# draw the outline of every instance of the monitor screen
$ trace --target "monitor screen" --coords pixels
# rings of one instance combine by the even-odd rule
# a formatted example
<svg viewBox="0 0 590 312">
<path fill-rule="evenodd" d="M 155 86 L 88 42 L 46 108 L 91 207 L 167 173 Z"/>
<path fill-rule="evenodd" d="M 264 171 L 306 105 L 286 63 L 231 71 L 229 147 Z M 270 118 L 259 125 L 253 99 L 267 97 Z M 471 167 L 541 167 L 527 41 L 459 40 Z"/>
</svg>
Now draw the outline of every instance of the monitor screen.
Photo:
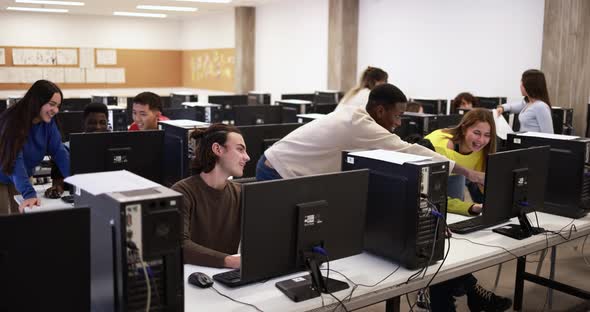
<svg viewBox="0 0 590 312">
<path fill-rule="evenodd" d="M 196 107 L 183 107 L 181 108 L 168 108 L 163 110 L 162 115 L 163 115 L 172 120 L 182 119 L 198 121 L 204 121 L 204 117 L 202 113 L 200 115 Z"/>
<path fill-rule="evenodd" d="M 90 214 L 88 208 L 71 208 L 62 210 L 44 211 L 27 214 L 0 216 L 0 298 L 0 311 L 90 311 Z"/>
<path fill-rule="evenodd" d="M 412 101 L 417 102 L 421 104 L 423 109 L 423 112 L 429 114 L 443 114 L 441 115 L 447 114 L 447 110 L 448 100 L 444 99 L 411 99 Z"/>
<path fill-rule="evenodd" d="M 243 177 L 254 177 L 256 173 L 256 165 L 258 160 L 267 148 L 294 130 L 304 124 L 298 123 L 291 123 L 287 124 L 278 124 L 258 125 L 238 126 L 238 128 L 241 132 L 245 142 L 248 154 L 250 157 L 250 161 L 246 163 Z"/>
<path fill-rule="evenodd" d="M 490 109 L 494 109 L 499 105 L 503 104 L 507 102 L 507 98 L 505 97 L 476 97 L 478 102 L 476 106 L 474 102 L 474 107 L 481 107 Z"/>
<path fill-rule="evenodd" d="M 303 208 L 322 203 L 314 216 L 322 221 L 320 234 L 316 237 L 328 254 L 331 261 L 361 253 L 363 245 L 369 170 L 360 170 L 268 181 L 242 184 L 241 198 L 242 212 L 241 271 L 242 279 L 256 281 L 303 270 L 300 253 L 307 250 L 298 250 L 298 241 L 303 238 L 298 236 L 298 215 Z"/>
<path fill-rule="evenodd" d="M 83 121 L 84 111 L 66 111 L 64 112 L 60 112 L 55 116 L 57 125 L 60 130 L 63 142 L 69 141 L 70 133 L 80 133 L 84 132 L 84 119 Z"/>
<path fill-rule="evenodd" d="M 141 131 L 71 134 L 70 139 L 70 146 L 71 174 L 99 172 L 121 170 L 126 170 L 158 183 L 162 183 L 162 176 L 164 136 L 164 131 L 157 130 L 153 131 Z"/>
<path fill-rule="evenodd" d="M 163 109 L 169 109 L 167 108 L 176 109 L 183 108 L 182 103 L 187 102 L 198 102 L 198 95 L 196 94 L 178 94 L 172 93 L 166 102 L 162 100 L 162 105 Z"/>
</svg>

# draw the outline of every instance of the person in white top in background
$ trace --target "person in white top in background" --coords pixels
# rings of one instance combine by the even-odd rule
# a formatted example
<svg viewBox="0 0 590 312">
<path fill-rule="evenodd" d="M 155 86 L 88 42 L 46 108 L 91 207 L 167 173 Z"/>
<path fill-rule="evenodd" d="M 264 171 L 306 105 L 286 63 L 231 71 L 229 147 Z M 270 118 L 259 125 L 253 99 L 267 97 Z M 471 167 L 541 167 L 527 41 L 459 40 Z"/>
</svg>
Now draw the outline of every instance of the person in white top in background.
<svg viewBox="0 0 590 312">
<path fill-rule="evenodd" d="M 520 88 L 522 94 L 525 98 L 519 102 L 508 103 L 497 106 L 497 113 L 501 114 L 504 112 L 519 113 L 520 131 L 530 131 L 554 134 L 551 108 L 551 104 L 548 93 L 545 76 L 541 71 L 534 69 L 526 70 L 522 75 Z"/>
<path fill-rule="evenodd" d="M 390 84 L 383 84 L 376 87 L 371 91 L 365 108 L 358 108 L 351 113 L 346 110 L 334 112 L 298 128 L 271 146 L 257 162 L 256 177 L 258 181 L 295 177 L 341 171 L 341 154 L 343 150 L 364 149 L 382 149 L 427 156 L 443 161 L 449 161 L 451 172 L 465 176 L 470 180 L 480 184 L 484 184 L 485 174 L 459 166 L 441 155 L 423 146 L 402 141 L 398 136 L 392 133 L 393 129 L 401 125 L 401 116 L 404 112 L 407 99 L 401 90 Z"/>
<path fill-rule="evenodd" d="M 345 109 L 352 113 L 355 110 L 360 107 L 364 108 L 368 101 L 370 91 L 376 86 L 387 83 L 388 78 L 388 74 L 380 68 L 368 66 L 362 74 L 358 85 L 347 92 L 336 107 L 335 111 L 339 111 Z"/>
</svg>

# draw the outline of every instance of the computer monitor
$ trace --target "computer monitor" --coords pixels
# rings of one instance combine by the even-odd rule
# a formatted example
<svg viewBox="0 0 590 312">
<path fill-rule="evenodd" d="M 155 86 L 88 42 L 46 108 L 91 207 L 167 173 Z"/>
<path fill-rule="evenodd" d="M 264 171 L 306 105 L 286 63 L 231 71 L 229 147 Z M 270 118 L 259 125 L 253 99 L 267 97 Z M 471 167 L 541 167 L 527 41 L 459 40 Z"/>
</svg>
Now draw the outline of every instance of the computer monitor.
<svg viewBox="0 0 590 312">
<path fill-rule="evenodd" d="M 90 311 L 90 213 L 88 208 L 71 208 L 62 210 L 40 211 L 35 213 L 0 216 L 0 298 L 0 311 Z"/>
<path fill-rule="evenodd" d="M 156 130 L 152 131 L 141 131 L 94 133 L 70 134 L 70 147 L 71 175 L 75 174 L 122 170 L 126 170 L 158 183 L 162 183 L 163 161 L 164 131 Z"/>
<path fill-rule="evenodd" d="M 162 107 L 165 108 L 183 108 L 182 103 L 187 102 L 198 102 L 198 95 L 191 92 L 179 92 L 175 93 L 171 93 L 169 100 L 166 104 L 169 104 L 165 106 L 163 100 L 162 103 Z"/>
<path fill-rule="evenodd" d="M 7 109 L 8 105 L 8 100 L 6 99 L 0 99 L 0 113 L 4 112 Z"/>
<path fill-rule="evenodd" d="M 549 213 L 571 218 L 579 218 L 585 216 L 590 209 L 590 182 L 589 167 L 590 139 L 584 138 L 573 138 L 569 137 L 559 138 L 550 138 L 535 136 L 530 136 L 526 133 L 520 133 L 508 134 L 507 143 L 508 149 L 515 149 L 546 145 L 550 146 L 550 156 L 547 182 L 545 192 L 545 201 L 542 211 Z"/>
<path fill-rule="evenodd" d="M 60 111 L 83 111 L 87 105 L 91 103 L 92 102 L 91 98 L 64 98 L 60 107 Z"/>
<path fill-rule="evenodd" d="M 417 102 L 421 104 L 423 109 L 423 112 L 429 114 L 433 114 L 446 115 L 447 113 L 448 100 L 446 99 L 409 99 L 412 101 Z"/>
<path fill-rule="evenodd" d="M 242 222 L 241 227 L 241 258 L 240 283 L 250 283 L 304 270 L 307 260 L 313 261 L 312 247 L 320 246 L 327 252 L 330 261 L 362 253 L 363 245 L 369 170 L 363 169 L 352 171 L 242 184 L 241 199 Z M 212 276 L 219 281 L 224 282 L 224 273 Z M 280 284 L 288 289 L 288 282 Z M 312 294 L 318 295 L 315 289 Z"/>
<path fill-rule="evenodd" d="M 254 91 L 249 91 L 247 97 L 248 95 L 248 105 L 270 105 L 271 101 L 271 94 L 269 93 Z"/>
<path fill-rule="evenodd" d="M 313 105 L 312 110 L 313 113 L 324 114 L 328 114 L 332 112 L 337 108 L 335 107 L 339 104 L 327 103 L 318 103 Z"/>
<path fill-rule="evenodd" d="M 552 117 L 554 132 L 555 134 L 572 135 L 574 134 L 573 119 L 574 108 L 554 107 L 551 108 L 552 113 Z"/>
<path fill-rule="evenodd" d="M 66 111 L 64 112 L 60 112 L 55 116 L 57 125 L 60 130 L 63 142 L 69 141 L 70 133 L 80 133 L 84 132 L 84 111 Z"/>
<path fill-rule="evenodd" d="M 313 104 L 338 104 L 343 95 L 343 93 L 339 91 L 331 90 L 328 90 L 324 91 L 316 91 L 315 94 L 313 101 Z"/>
<path fill-rule="evenodd" d="M 118 97 L 114 96 L 100 95 L 93 95 L 91 98 L 91 102 L 102 103 L 108 106 L 114 106 L 118 105 Z"/>
<path fill-rule="evenodd" d="M 541 146 L 500 152 L 488 155 L 485 181 L 484 208 L 483 219 L 490 224 L 498 224 L 513 217 L 518 217 L 520 225 L 510 224 L 504 227 L 494 229 L 494 231 L 517 239 L 526 238 L 541 231 L 532 227 L 526 216 L 526 212 L 543 211 L 550 152 L 549 146 Z"/>
<path fill-rule="evenodd" d="M 266 124 L 276 124 L 281 123 L 282 113 L 282 106 L 272 105 L 241 105 L 233 107 L 234 114 L 234 124 L 237 126 L 247 125 Z"/>
<path fill-rule="evenodd" d="M 184 107 L 180 108 L 168 108 L 163 110 L 162 114 L 171 120 L 183 119 L 190 120 L 195 120 L 195 121 L 199 120 L 203 118 L 202 114 L 199 114 L 196 107 Z"/>
<path fill-rule="evenodd" d="M 234 112 L 233 107 L 235 106 L 248 105 L 248 95 L 210 95 L 208 98 L 208 103 L 222 105 L 223 116 L 223 120 L 228 122 L 234 120 Z"/>
<path fill-rule="evenodd" d="M 505 97 L 478 97 L 480 96 L 476 97 L 478 102 L 476 106 L 475 104 L 474 107 L 479 107 L 491 109 L 494 109 L 499 105 L 503 104 L 507 102 L 507 98 Z"/>
<path fill-rule="evenodd" d="M 254 177 L 256 174 L 256 164 L 258 160 L 263 154 L 266 149 L 279 140 L 302 125 L 301 123 L 287 123 L 285 124 L 274 124 L 256 125 L 238 126 L 238 128 L 241 132 L 246 145 L 248 155 L 250 156 L 250 161 L 245 165 L 243 177 Z"/>
</svg>

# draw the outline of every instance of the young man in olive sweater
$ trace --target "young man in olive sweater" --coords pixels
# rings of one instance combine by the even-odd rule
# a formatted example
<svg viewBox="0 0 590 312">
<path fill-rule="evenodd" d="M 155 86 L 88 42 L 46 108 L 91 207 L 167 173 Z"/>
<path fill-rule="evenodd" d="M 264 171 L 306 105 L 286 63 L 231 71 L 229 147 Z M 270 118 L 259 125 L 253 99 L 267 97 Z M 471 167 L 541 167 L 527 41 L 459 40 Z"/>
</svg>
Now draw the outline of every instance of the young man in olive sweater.
<svg viewBox="0 0 590 312">
<path fill-rule="evenodd" d="M 195 130 L 191 136 L 198 142 L 193 163 L 194 175 L 177 183 L 171 188 L 183 194 L 183 206 L 181 213 L 183 224 L 183 235 L 184 263 L 188 264 L 215 267 L 240 268 L 240 256 L 236 255 L 240 239 L 241 216 L 240 205 L 240 186 L 227 179 L 231 176 L 238 177 L 243 175 L 244 166 L 250 159 L 246 151 L 246 147 L 242 136 L 236 127 L 220 124 L 214 124 L 205 130 L 199 129 Z"/>
</svg>

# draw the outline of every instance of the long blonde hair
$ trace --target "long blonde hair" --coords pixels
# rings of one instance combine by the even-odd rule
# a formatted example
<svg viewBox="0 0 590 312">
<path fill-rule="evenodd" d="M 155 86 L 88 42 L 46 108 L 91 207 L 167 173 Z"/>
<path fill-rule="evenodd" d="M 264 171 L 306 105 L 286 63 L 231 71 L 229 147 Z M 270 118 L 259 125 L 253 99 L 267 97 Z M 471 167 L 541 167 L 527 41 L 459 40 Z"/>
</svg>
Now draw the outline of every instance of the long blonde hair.
<svg viewBox="0 0 590 312">
<path fill-rule="evenodd" d="M 342 99 L 341 103 L 347 100 L 358 93 L 362 89 L 366 88 L 372 90 L 376 86 L 377 82 L 382 81 L 387 82 L 388 74 L 383 70 L 379 68 L 368 66 L 364 71 L 361 76 L 359 84 L 353 88 L 348 91 Z"/>
</svg>

